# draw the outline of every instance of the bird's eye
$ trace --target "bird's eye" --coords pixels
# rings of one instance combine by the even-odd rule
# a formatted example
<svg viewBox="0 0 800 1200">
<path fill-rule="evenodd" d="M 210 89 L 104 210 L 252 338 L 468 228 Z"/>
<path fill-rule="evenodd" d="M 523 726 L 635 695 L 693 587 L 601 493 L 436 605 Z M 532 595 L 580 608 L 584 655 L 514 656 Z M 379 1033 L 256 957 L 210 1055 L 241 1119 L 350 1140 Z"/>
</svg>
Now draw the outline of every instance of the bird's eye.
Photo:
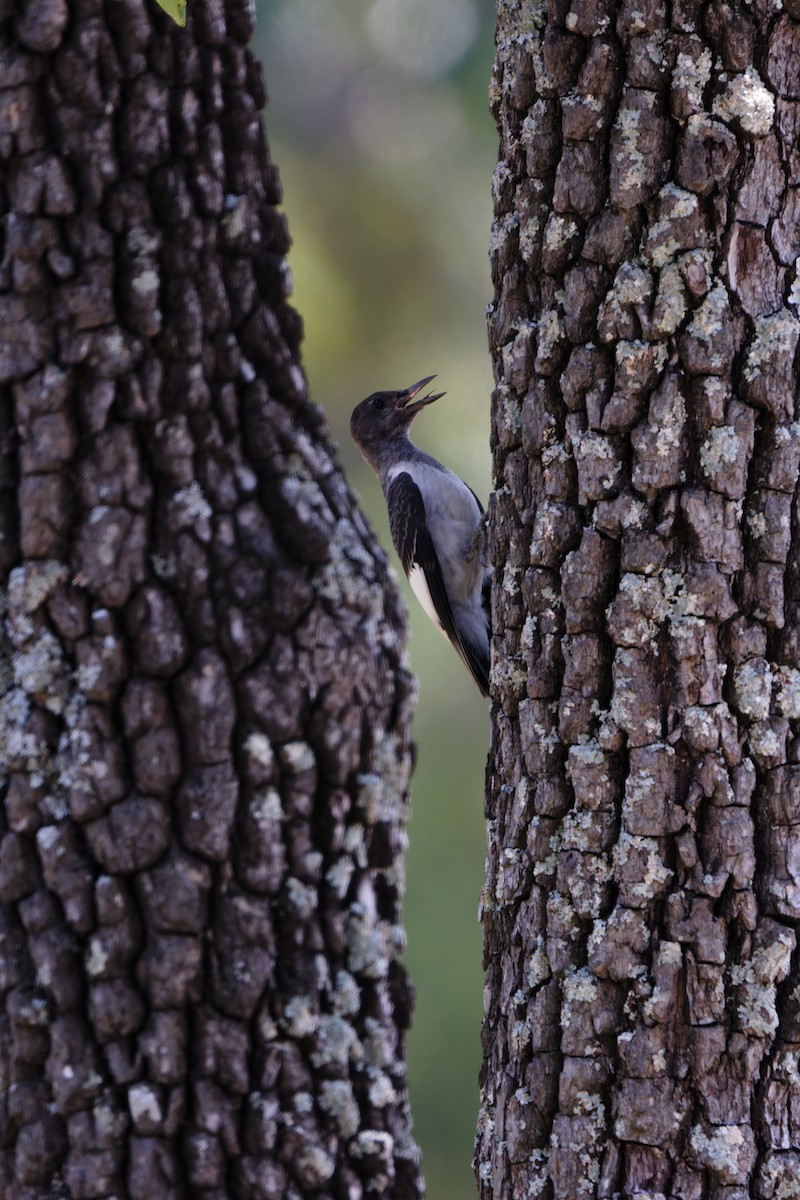
<svg viewBox="0 0 800 1200">
<path fill-rule="evenodd" d="M 373 408 L 377 410 L 382 410 L 385 405 L 385 400 L 381 397 L 376 397 L 372 402 Z"/>
</svg>

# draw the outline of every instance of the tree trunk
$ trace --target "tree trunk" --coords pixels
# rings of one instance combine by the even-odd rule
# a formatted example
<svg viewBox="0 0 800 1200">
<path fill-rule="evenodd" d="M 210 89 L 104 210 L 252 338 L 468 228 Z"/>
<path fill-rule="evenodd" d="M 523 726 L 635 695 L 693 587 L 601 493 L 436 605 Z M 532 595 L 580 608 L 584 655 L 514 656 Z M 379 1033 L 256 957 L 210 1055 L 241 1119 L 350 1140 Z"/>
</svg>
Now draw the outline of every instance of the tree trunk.
<svg viewBox="0 0 800 1200">
<path fill-rule="evenodd" d="M 501 135 L 493 243 L 496 300 L 489 319 L 497 382 L 493 435 L 497 484 L 490 524 L 496 578 L 493 742 L 489 770 L 489 872 L 483 910 L 488 977 L 477 1172 L 484 1197 L 673 1197 L 677 1200 L 800 1197 L 800 968 L 796 951 L 800 901 L 800 541 L 796 357 L 800 295 L 800 6 L 730 3 L 537 5 L 499 0 L 493 105 Z"/>
<path fill-rule="evenodd" d="M 259 117 L 265 94 L 260 69 L 245 47 L 253 27 L 248 0 L 191 0 L 186 31 L 140 0 L 34 0 L 0 7 L 0 491 L 2 605 L 0 744 L 4 807 L 0 856 L 1 1195 L 6 1200 L 105 1197 L 139 1199 L 420 1196 L 421 1180 L 408 1115 L 404 1055 L 411 992 L 397 958 L 404 942 L 399 913 L 411 753 L 408 730 L 412 688 L 405 664 L 403 615 L 383 557 L 341 477 L 320 412 L 308 402 L 298 361 L 299 321 L 288 306 L 287 235 Z"/>
</svg>

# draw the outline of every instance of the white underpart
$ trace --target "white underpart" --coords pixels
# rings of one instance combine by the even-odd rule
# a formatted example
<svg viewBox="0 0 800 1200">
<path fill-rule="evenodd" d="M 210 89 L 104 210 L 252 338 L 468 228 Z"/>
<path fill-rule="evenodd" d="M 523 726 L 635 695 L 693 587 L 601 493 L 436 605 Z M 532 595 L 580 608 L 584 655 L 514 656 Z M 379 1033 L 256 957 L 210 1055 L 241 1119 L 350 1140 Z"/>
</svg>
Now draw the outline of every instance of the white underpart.
<svg viewBox="0 0 800 1200">
<path fill-rule="evenodd" d="M 421 567 L 415 564 L 408 573 L 408 579 L 414 593 L 427 615 L 441 633 L 447 636 L 440 621 L 434 605 L 424 572 Z"/>
<path fill-rule="evenodd" d="M 456 594 L 462 601 L 458 609 L 475 607 L 480 612 L 484 569 L 471 545 L 475 529 L 481 515 L 478 503 L 466 484 L 441 464 L 405 461 L 393 465 L 387 472 L 387 485 L 403 472 L 409 474 L 424 497 L 427 523 L 442 566 L 456 589 Z M 445 632 L 435 610 L 432 598 L 422 568 L 414 566 L 408 575 L 413 591 L 429 617 L 441 631 Z M 453 594 L 449 598 L 453 606 Z"/>
</svg>

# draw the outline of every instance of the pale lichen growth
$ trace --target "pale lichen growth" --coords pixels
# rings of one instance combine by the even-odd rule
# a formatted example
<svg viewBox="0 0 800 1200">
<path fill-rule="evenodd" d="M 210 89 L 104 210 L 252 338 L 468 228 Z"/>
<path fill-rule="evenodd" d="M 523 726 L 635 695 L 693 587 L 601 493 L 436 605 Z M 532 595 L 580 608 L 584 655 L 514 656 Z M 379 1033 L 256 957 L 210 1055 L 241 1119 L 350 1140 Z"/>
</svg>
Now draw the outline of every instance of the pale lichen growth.
<svg viewBox="0 0 800 1200">
<path fill-rule="evenodd" d="M 500 159 L 495 165 L 492 175 L 491 186 L 492 197 L 495 203 L 499 200 L 503 192 L 506 187 L 513 187 L 514 183 L 514 177 L 507 163 Z"/>
<path fill-rule="evenodd" d="M 676 388 L 669 395 L 667 401 L 663 406 L 659 424 L 655 428 L 654 449 L 656 458 L 670 458 L 683 438 L 687 415 L 685 400 L 680 390 Z"/>
<path fill-rule="evenodd" d="M 729 425 L 724 425 L 711 428 L 700 450 L 700 462 L 706 477 L 712 482 L 724 467 L 737 461 L 742 447 L 742 440 L 734 427 Z"/>
<path fill-rule="evenodd" d="M 8 606 L 10 611 L 30 615 L 44 603 L 56 587 L 67 579 L 69 574 L 67 566 L 55 560 L 45 560 L 40 562 L 32 562 L 12 570 L 8 577 Z"/>
<path fill-rule="evenodd" d="M 284 816 L 280 794 L 275 788 L 266 788 L 253 796 L 249 806 L 249 812 L 253 820 L 260 826 L 281 821 Z"/>
<path fill-rule="evenodd" d="M 247 219 L 249 214 L 249 208 L 246 196 L 232 193 L 227 193 L 224 199 L 224 212 L 220 222 L 221 227 L 226 237 L 230 240 L 234 240 L 244 235 L 248 227 Z"/>
<path fill-rule="evenodd" d="M 794 267 L 795 277 L 791 285 L 788 298 L 788 303 L 794 307 L 800 308 L 800 256 L 795 260 Z"/>
<path fill-rule="evenodd" d="M 552 212 L 549 216 L 545 227 L 543 247 L 545 251 L 552 253 L 558 250 L 578 234 L 580 228 L 576 219 L 570 215 Z"/>
<path fill-rule="evenodd" d="M 520 696 L 524 691 L 527 680 L 527 672 L 524 666 L 511 659 L 503 660 L 495 657 L 491 663 L 490 676 L 492 690 Z"/>
<path fill-rule="evenodd" d="M 350 1022 L 335 1014 L 323 1014 L 318 1019 L 316 1027 L 316 1047 L 310 1054 L 311 1064 L 317 1068 L 328 1065 L 346 1067 L 351 1058 L 356 1062 L 363 1060 L 363 1049 Z"/>
<path fill-rule="evenodd" d="M 698 200 L 697 196 L 673 183 L 668 183 L 661 188 L 657 196 L 659 219 L 651 226 L 648 237 L 646 254 L 654 268 L 659 269 L 674 261 L 679 254 L 687 249 L 683 239 L 678 236 L 676 222 L 694 217 L 698 210 Z"/>
<path fill-rule="evenodd" d="M 712 56 L 710 50 L 704 48 L 697 56 L 683 52 L 678 54 L 672 77 L 672 87 L 679 90 L 685 94 L 687 108 L 696 111 L 703 110 L 703 91 L 710 80 L 712 67 Z"/>
<path fill-rule="evenodd" d="M 295 1039 L 309 1036 L 316 1031 L 320 1018 L 311 1006 L 306 996 L 296 996 L 291 999 L 284 1008 L 282 1024 L 286 1032 Z"/>
<path fill-rule="evenodd" d="M 539 215 L 533 215 L 520 223 L 519 236 L 519 243 L 520 255 L 523 261 L 530 262 L 536 255 L 539 248 L 539 235 L 541 223 Z"/>
<path fill-rule="evenodd" d="M 514 902 L 518 896 L 523 883 L 525 868 L 529 858 L 521 849 L 506 847 L 501 850 L 497 871 L 495 886 L 495 898 L 499 905 L 506 905 Z"/>
<path fill-rule="evenodd" d="M 769 664 L 762 658 L 752 658 L 736 666 L 733 673 L 733 684 L 736 706 L 741 714 L 755 720 L 765 720 L 769 715 L 773 677 Z"/>
<path fill-rule="evenodd" d="M 717 709 L 725 706 L 714 706 L 708 707 L 696 705 L 687 707 L 683 714 L 683 725 L 686 737 L 694 747 L 708 751 L 712 751 L 716 749 L 719 743 L 719 731 L 717 715 Z"/>
<path fill-rule="evenodd" d="M 391 1134 L 376 1130 L 363 1130 L 357 1137 L 353 1146 L 354 1153 L 360 1157 L 376 1157 L 387 1161 L 391 1158 L 394 1146 L 394 1140 Z"/>
<path fill-rule="evenodd" d="M 534 990 L 549 978 L 551 974 L 551 969 L 546 950 L 546 943 L 544 938 L 541 934 L 536 940 L 536 945 L 527 962 L 525 977 L 529 989 Z"/>
<path fill-rule="evenodd" d="M 517 397 L 504 386 L 498 389 L 500 404 L 500 417 L 505 428 L 512 435 L 518 432 L 521 426 L 521 404 Z"/>
<path fill-rule="evenodd" d="M 618 647 L 615 653 L 613 668 L 614 689 L 609 714 L 610 719 L 618 728 L 627 729 L 634 725 L 641 726 L 643 734 L 651 740 L 656 740 L 660 732 L 660 718 L 655 715 L 642 716 L 639 679 L 640 663 L 635 651 L 625 647 Z"/>
<path fill-rule="evenodd" d="M 600 470 L 606 472 L 598 475 L 597 482 L 606 494 L 614 490 L 617 486 L 624 469 L 623 464 L 616 449 L 608 437 L 594 431 L 587 431 L 581 434 L 574 434 L 572 440 L 574 453 L 580 479 L 582 472 L 588 467 L 596 476 Z"/>
<path fill-rule="evenodd" d="M 651 336 L 658 339 L 666 339 L 678 330 L 688 310 L 688 305 L 682 271 L 677 263 L 668 263 L 661 269 L 658 282 L 658 289 L 649 331 Z"/>
<path fill-rule="evenodd" d="M 353 974 L 375 979 L 386 977 L 389 965 L 389 950 L 391 942 L 391 930 L 384 921 L 375 922 L 359 903 L 355 903 L 351 906 L 346 925 L 346 940 L 348 956 L 348 968 Z"/>
<path fill-rule="evenodd" d="M 361 1007 L 361 990 L 351 975 L 349 971 L 336 971 L 336 988 L 331 998 L 331 1005 L 334 1012 L 346 1016 L 353 1016 Z"/>
<path fill-rule="evenodd" d="M 774 680 L 777 686 L 776 691 L 776 697 L 784 716 L 791 720 L 800 718 L 800 670 L 787 666 L 777 666 L 774 671 Z"/>
<path fill-rule="evenodd" d="M 623 825 L 626 825 L 626 817 L 636 813 L 648 800 L 657 781 L 657 777 L 653 771 L 641 766 L 637 767 L 632 766 L 624 784 L 623 817 Z M 676 755 L 674 748 L 666 743 L 658 743 L 647 748 L 650 756 L 639 760 L 660 767 L 662 762 L 668 772 Z"/>
<path fill-rule="evenodd" d="M 529 613 L 526 617 L 520 637 L 520 646 L 525 649 L 531 649 L 535 647 L 538 627 L 538 616 Z"/>
<path fill-rule="evenodd" d="M 729 310 L 729 302 L 727 293 L 723 284 L 719 280 L 705 298 L 700 306 L 696 311 L 688 327 L 688 333 L 693 337 L 709 345 L 714 337 L 718 336 L 723 328 L 723 319 Z"/>
<path fill-rule="evenodd" d="M 327 882 L 339 899 L 344 899 L 350 885 L 355 869 L 352 859 L 345 855 L 334 861 L 328 869 L 325 876 Z"/>
<path fill-rule="evenodd" d="M 395 735 L 375 728 L 370 756 L 369 770 L 357 776 L 357 803 L 366 823 L 372 825 L 382 821 L 404 824 L 409 812 L 408 781 L 410 766 L 407 753 L 403 749 Z"/>
<path fill-rule="evenodd" d="M 652 1056 L 651 1061 L 654 1070 L 659 1074 L 665 1074 L 667 1069 L 666 1051 L 662 1047 Z"/>
<path fill-rule="evenodd" d="M 128 1101 L 131 1117 L 135 1123 L 145 1119 L 158 1124 L 164 1119 L 158 1093 L 154 1087 L 145 1083 L 139 1083 L 131 1086 L 128 1090 Z"/>
<path fill-rule="evenodd" d="M 368 1073 L 370 1080 L 368 1087 L 368 1098 L 371 1105 L 376 1108 L 384 1108 L 396 1102 L 397 1098 L 396 1090 L 388 1074 L 378 1068 L 370 1067 Z"/>
<path fill-rule="evenodd" d="M 286 889 L 286 897 L 290 907 L 299 919 L 308 920 L 313 914 L 316 909 L 318 895 L 316 887 L 311 884 L 306 884 L 292 876 L 287 880 Z"/>
<path fill-rule="evenodd" d="M 269 739 L 266 734 L 260 731 L 252 731 L 245 740 L 245 750 L 258 764 L 266 770 L 270 770 L 274 763 L 274 753 Z"/>
<path fill-rule="evenodd" d="M 566 328 L 563 314 L 554 309 L 548 309 L 539 320 L 537 330 L 537 347 L 536 364 L 540 367 L 548 363 L 553 358 L 556 348 L 566 337 Z"/>
<path fill-rule="evenodd" d="M 130 276 L 130 286 L 137 295 L 144 299 L 154 296 L 158 293 L 160 285 L 160 278 L 158 272 L 151 266 L 142 266 L 135 270 Z"/>
<path fill-rule="evenodd" d="M 47 628 L 41 628 L 12 655 L 12 665 L 15 682 L 27 693 L 50 711 L 59 715 L 64 713 L 70 692 L 70 680 L 68 667 L 59 642 Z"/>
<path fill-rule="evenodd" d="M 584 1018 L 580 1011 L 583 1006 L 593 1007 L 597 1004 L 600 993 L 599 981 L 586 966 L 566 973 L 563 978 L 562 993 L 562 1003 L 560 1021 L 562 1029 L 569 1029 L 575 1021 L 579 1027 Z"/>
<path fill-rule="evenodd" d="M 294 774 L 300 774 L 314 769 L 316 762 L 313 749 L 307 742 L 300 740 L 284 743 L 280 748 L 280 757 L 281 763 L 286 769 Z"/>
<path fill-rule="evenodd" d="M 207 525 L 213 515 L 213 509 L 206 499 L 198 482 L 194 481 L 186 487 L 176 492 L 173 497 L 173 505 L 181 511 L 186 520 L 194 525 L 197 533 L 197 527 L 203 525 L 206 531 L 207 537 L 210 537 L 210 529 Z"/>
<path fill-rule="evenodd" d="M 770 365 L 776 357 L 791 359 L 795 352 L 800 334 L 800 319 L 784 307 L 769 315 L 756 318 L 755 325 L 755 337 L 748 350 L 743 374 L 745 379 L 750 382 L 760 377 L 765 371 L 769 371 Z"/>
<path fill-rule="evenodd" d="M 726 1181 L 733 1182 L 738 1178 L 740 1154 L 745 1145 L 745 1137 L 742 1127 L 735 1125 L 722 1125 L 711 1127 L 708 1133 L 698 1124 L 691 1130 L 690 1144 L 698 1160 L 709 1172 Z"/>
<path fill-rule="evenodd" d="M 800 1153 L 771 1152 L 767 1154 L 759 1173 L 760 1193 L 770 1200 L 800 1200 Z"/>
<path fill-rule="evenodd" d="M 386 619 L 385 603 L 386 595 L 383 583 L 374 578 L 374 564 L 367 550 L 354 538 L 352 523 L 343 518 L 334 525 L 328 544 L 328 559 L 312 577 L 313 585 L 318 594 L 330 604 L 334 610 L 345 609 L 360 614 L 359 635 L 367 645 L 403 652 L 403 666 L 407 666 L 403 638 L 394 631 L 393 624 Z"/>
<path fill-rule="evenodd" d="M 315 1189 L 320 1188 L 331 1179 L 335 1171 L 336 1159 L 320 1146 L 307 1144 L 300 1152 L 297 1159 L 297 1169 L 305 1184 Z"/>
<path fill-rule="evenodd" d="M 625 870 L 632 858 L 635 862 L 638 874 L 635 881 L 626 879 L 625 893 L 630 899 L 645 904 L 664 893 L 674 874 L 663 863 L 657 838 L 630 834 L 622 831 L 613 850 L 612 857 L 615 875 L 626 874 Z"/>
<path fill-rule="evenodd" d="M 787 975 L 791 966 L 791 957 L 796 945 L 796 937 L 793 931 L 772 923 L 770 934 L 755 950 L 748 962 L 732 966 L 730 970 L 731 983 L 737 988 L 737 1013 L 742 1030 L 757 1037 L 771 1037 L 778 1027 L 779 1021 L 776 1005 L 777 986 Z"/>
<path fill-rule="evenodd" d="M 738 125 L 741 130 L 755 138 L 765 137 L 772 130 L 775 114 L 775 99 L 763 82 L 754 67 L 750 67 L 745 73 L 734 76 L 727 84 L 723 92 L 713 102 L 713 113 L 724 121 Z"/>
<path fill-rule="evenodd" d="M 333 1119 L 340 1134 L 345 1138 L 352 1138 L 356 1133 L 360 1123 L 360 1113 L 353 1094 L 352 1086 L 348 1080 L 324 1080 L 320 1086 L 319 1100 L 320 1108 Z"/>
<path fill-rule="evenodd" d="M 619 190 L 624 193 L 640 188 L 646 180 L 646 160 L 642 150 L 640 128 L 642 113 L 639 109 L 623 106 L 619 112 L 614 129 L 618 136 L 617 151 L 617 159 L 620 171 L 618 182 Z M 655 96 L 650 97 L 650 106 L 653 107 Z"/>
<path fill-rule="evenodd" d="M 364 1023 L 365 1036 L 363 1042 L 363 1054 L 365 1065 L 373 1067 L 399 1069 L 394 1037 L 389 1029 L 374 1018 L 368 1017 Z"/>
<path fill-rule="evenodd" d="M 109 961 L 109 954 L 102 938 L 95 935 L 90 939 L 88 951 L 85 956 L 85 964 L 87 975 L 91 978 L 102 978 Z"/>
<path fill-rule="evenodd" d="M 765 768 L 776 765 L 780 762 L 785 761 L 785 751 L 786 733 L 781 737 L 768 721 L 756 721 L 748 730 L 747 745 L 753 760 L 759 765 Z"/>
<path fill-rule="evenodd" d="M 600 313 L 601 320 L 610 316 L 617 320 L 621 319 L 628 307 L 638 308 L 643 305 L 648 304 L 652 296 L 654 284 L 652 275 L 639 260 L 623 263 L 618 269 L 610 292 L 604 301 Z"/>
<path fill-rule="evenodd" d="M 752 536 L 756 538 L 761 538 L 767 533 L 768 529 L 766 520 L 763 513 L 759 509 L 749 508 L 746 515 L 746 524 Z"/>
<path fill-rule="evenodd" d="M 503 249 L 509 237 L 519 224 L 519 215 L 513 212 L 507 214 L 501 218 L 493 221 L 490 234 L 489 245 L 490 253 L 497 253 Z"/>
<path fill-rule="evenodd" d="M 176 556 L 169 554 L 152 553 L 150 557 L 151 564 L 157 577 L 165 581 L 170 581 L 176 579 L 178 570 Z"/>
</svg>

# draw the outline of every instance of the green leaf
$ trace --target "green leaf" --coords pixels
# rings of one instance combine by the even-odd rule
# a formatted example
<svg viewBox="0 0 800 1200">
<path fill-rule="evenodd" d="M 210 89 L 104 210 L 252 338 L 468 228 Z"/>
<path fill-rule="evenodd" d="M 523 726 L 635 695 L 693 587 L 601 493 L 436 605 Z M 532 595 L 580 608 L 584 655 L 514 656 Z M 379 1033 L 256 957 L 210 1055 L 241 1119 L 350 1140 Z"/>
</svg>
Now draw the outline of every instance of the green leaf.
<svg viewBox="0 0 800 1200">
<path fill-rule="evenodd" d="M 186 14 L 187 0 L 155 0 L 159 5 L 180 27 L 184 27 L 186 22 Z"/>
</svg>

